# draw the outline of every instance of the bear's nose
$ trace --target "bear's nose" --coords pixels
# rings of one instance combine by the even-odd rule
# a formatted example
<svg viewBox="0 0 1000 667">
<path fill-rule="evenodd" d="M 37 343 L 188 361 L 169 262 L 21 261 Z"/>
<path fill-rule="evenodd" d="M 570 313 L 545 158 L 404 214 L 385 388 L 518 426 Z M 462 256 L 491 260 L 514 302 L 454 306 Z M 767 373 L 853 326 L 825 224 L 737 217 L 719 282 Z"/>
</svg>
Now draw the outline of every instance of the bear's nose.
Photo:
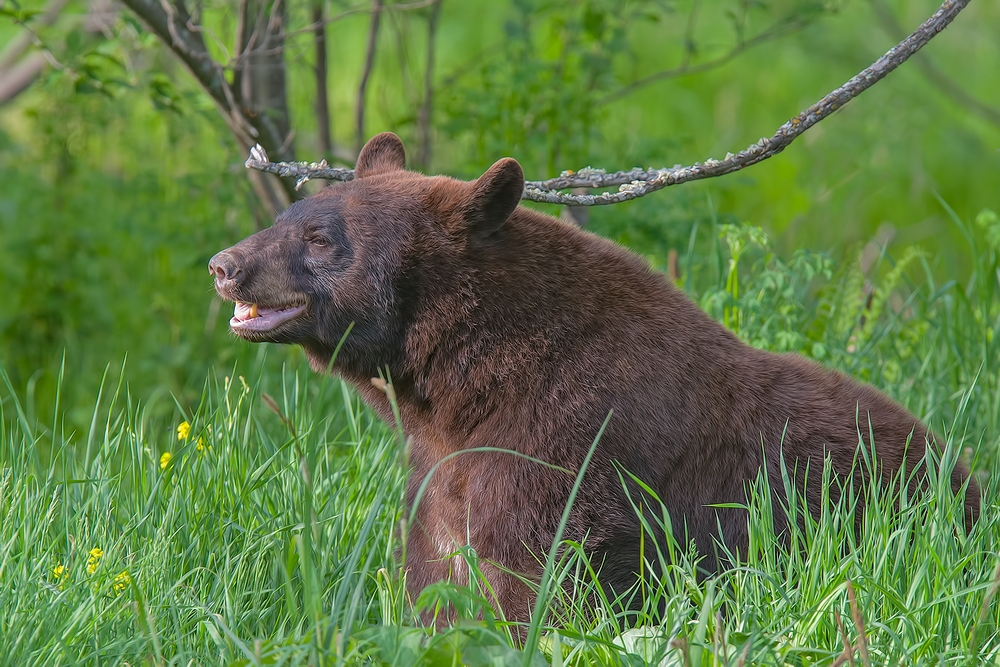
<svg viewBox="0 0 1000 667">
<path fill-rule="evenodd" d="M 227 251 L 221 251 L 212 258 L 209 263 L 209 273 L 214 276 L 218 284 L 227 280 L 235 281 L 241 270 L 235 258 Z"/>
</svg>

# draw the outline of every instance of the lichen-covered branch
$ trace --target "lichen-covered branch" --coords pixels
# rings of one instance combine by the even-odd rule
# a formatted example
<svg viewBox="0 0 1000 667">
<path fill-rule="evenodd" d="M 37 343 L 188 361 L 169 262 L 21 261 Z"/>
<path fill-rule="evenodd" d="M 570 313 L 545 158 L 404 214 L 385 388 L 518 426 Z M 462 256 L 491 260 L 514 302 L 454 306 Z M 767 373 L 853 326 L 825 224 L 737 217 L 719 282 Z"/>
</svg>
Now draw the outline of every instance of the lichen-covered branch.
<svg viewBox="0 0 1000 667">
<path fill-rule="evenodd" d="M 557 177 L 541 181 L 526 181 L 523 198 L 537 202 L 578 206 L 606 205 L 632 200 L 671 185 L 724 175 L 757 163 L 778 154 L 809 128 L 827 117 L 883 78 L 915 53 L 940 32 L 967 6 L 970 0 L 946 0 L 934 14 L 911 34 L 864 70 L 783 125 L 769 138 L 764 138 L 739 153 L 729 154 L 722 160 L 711 159 L 692 165 L 658 169 L 635 169 L 610 173 L 605 170 L 587 167 L 578 171 L 565 171 Z M 247 167 L 298 179 L 297 187 L 311 179 L 350 180 L 354 177 L 353 170 L 331 168 L 325 163 L 269 163 L 265 152 L 259 146 L 254 149 L 246 163 Z M 558 190 L 577 188 L 603 188 L 617 186 L 618 191 L 595 194 L 565 194 Z"/>
<path fill-rule="evenodd" d="M 779 153 L 800 135 L 886 76 L 944 29 L 967 5 L 970 0 L 946 0 L 942 6 L 914 32 L 864 70 L 780 127 L 772 137 L 763 139 L 736 154 L 728 154 L 724 160 L 710 159 L 694 165 L 660 169 L 636 169 L 609 174 L 603 170 L 587 168 L 576 172 L 564 172 L 558 177 L 544 181 L 526 182 L 524 198 L 537 202 L 583 206 L 613 204 L 637 198 L 671 185 L 728 174 L 765 160 Z M 559 189 L 586 187 L 598 188 L 618 185 L 618 191 L 596 194 L 562 194 Z"/>
<path fill-rule="evenodd" d="M 266 150 L 258 144 L 251 148 L 249 156 L 245 163 L 246 168 L 273 174 L 286 178 L 296 178 L 295 190 L 297 190 L 306 182 L 313 179 L 322 180 L 347 181 L 354 180 L 354 169 L 330 167 L 325 159 L 317 163 L 293 162 L 282 162 L 274 163 L 269 161 Z"/>
</svg>

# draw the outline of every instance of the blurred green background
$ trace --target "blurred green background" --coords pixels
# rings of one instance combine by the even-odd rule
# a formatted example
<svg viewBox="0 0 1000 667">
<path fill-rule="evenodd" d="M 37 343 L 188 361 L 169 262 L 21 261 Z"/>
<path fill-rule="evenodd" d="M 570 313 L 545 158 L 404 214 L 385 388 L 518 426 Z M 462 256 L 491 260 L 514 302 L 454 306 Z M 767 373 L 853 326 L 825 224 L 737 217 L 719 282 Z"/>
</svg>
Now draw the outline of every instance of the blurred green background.
<svg viewBox="0 0 1000 667">
<path fill-rule="evenodd" d="M 267 223 L 274 211 L 266 211 L 246 179 L 243 152 L 210 98 L 158 39 L 125 7 L 71 0 L 49 21 L 42 1 L 2 2 L 0 25 L 0 87 L 15 66 L 2 57 L 28 35 L 32 43 L 18 58 L 40 53 L 47 61 L 26 87 L 0 104 L 0 363 L 33 414 L 52 415 L 58 371 L 65 360 L 62 405 L 71 426 L 88 424 L 103 373 L 120 374 L 154 413 L 198 398 L 209 367 L 302 365 L 297 348 L 254 347 L 227 334 L 228 308 L 215 298 L 205 264 L 213 254 Z M 474 178 L 502 155 L 519 159 L 531 179 L 589 165 L 609 169 L 686 164 L 745 148 L 867 66 L 937 9 L 936 0 L 785 0 L 571 1 L 404 0 L 384 4 L 366 94 L 365 137 L 386 129 L 399 133 L 423 171 Z M 862 247 L 876 237 L 894 253 L 917 245 L 938 282 L 967 281 L 984 229 L 954 224 L 942 201 L 966 222 L 1000 203 L 1000 3 L 979 0 L 919 55 L 775 157 L 743 172 L 661 191 L 636 202 L 592 210 L 586 228 L 632 247 L 663 268 L 672 249 L 680 252 L 682 280 L 696 282 L 716 244 L 711 222 L 746 223 L 764 228 L 777 255 L 790 259 L 797 248 L 822 251 L 845 263 L 856 262 Z M 349 165 L 357 137 L 356 109 L 373 4 L 323 0 L 328 54 L 327 91 L 334 146 L 328 157 Z M 294 1 L 286 7 L 284 58 L 293 147 L 298 160 L 323 158 L 317 125 L 313 17 L 317 4 Z M 224 65 L 231 58 L 238 3 L 208 0 L 194 7 L 211 55 Z M 429 108 L 430 155 L 420 155 L 421 118 L 429 81 L 433 95 Z M 427 70 L 430 25 L 435 28 L 433 69 Z"/>
</svg>

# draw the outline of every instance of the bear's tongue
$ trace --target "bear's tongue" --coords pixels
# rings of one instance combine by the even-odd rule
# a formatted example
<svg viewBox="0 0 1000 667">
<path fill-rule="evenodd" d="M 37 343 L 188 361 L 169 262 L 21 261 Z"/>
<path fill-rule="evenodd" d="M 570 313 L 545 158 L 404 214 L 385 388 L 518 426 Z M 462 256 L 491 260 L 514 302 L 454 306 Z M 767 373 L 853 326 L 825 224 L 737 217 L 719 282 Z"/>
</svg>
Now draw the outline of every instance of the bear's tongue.
<svg viewBox="0 0 1000 667">
<path fill-rule="evenodd" d="M 266 331 L 300 314 L 305 310 L 305 306 L 292 306 L 285 308 L 271 308 L 261 307 L 256 304 L 248 304 L 240 302 L 236 302 L 233 316 L 230 322 L 230 326 L 235 329 L 245 329 L 261 331 Z"/>
</svg>

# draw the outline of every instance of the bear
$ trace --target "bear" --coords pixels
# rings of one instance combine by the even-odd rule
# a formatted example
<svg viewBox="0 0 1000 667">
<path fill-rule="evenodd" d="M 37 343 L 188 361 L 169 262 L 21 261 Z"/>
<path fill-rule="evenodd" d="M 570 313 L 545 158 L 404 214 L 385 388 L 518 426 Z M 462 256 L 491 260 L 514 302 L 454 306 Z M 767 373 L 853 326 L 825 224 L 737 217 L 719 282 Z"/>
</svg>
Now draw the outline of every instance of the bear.
<svg viewBox="0 0 1000 667">
<path fill-rule="evenodd" d="M 671 528 L 683 545 L 692 539 L 706 573 L 725 565 L 720 540 L 731 555 L 748 549 L 747 488 L 762 473 L 781 481 L 781 461 L 795 471 L 813 467 L 802 483 L 810 512 L 819 513 L 822 494 L 820 471 L 826 458 L 837 475 L 856 476 L 859 447 L 873 437 L 881 476 L 887 481 L 901 468 L 916 471 L 933 436 L 913 414 L 876 389 L 797 355 L 755 350 L 697 307 L 683 292 L 632 251 L 550 216 L 519 205 L 525 184 L 522 169 L 513 158 L 500 159 L 474 182 L 407 171 L 403 144 L 395 134 L 383 133 L 370 139 L 358 156 L 355 177 L 291 204 L 269 227 L 214 255 L 209 265 L 219 297 L 236 303 L 230 330 L 247 341 L 299 344 L 316 372 L 334 371 L 351 384 L 382 419 L 395 423 L 388 394 L 393 394 L 409 445 L 406 505 L 413 508 L 421 484 L 431 474 L 406 535 L 406 586 L 414 597 L 428 584 L 464 574 L 455 548 L 467 544 L 474 548 L 497 605 L 508 620 L 528 621 L 535 600 L 528 581 L 537 580 L 584 460 L 592 452 L 562 536 L 584 544 L 605 590 L 617 595 L 633 587 L 642 568 L 644 536 L 635 505 L 650 502 L 632 476 L 642 481 L 669 512 Z M 966 492 L 967 522 L 978 512 L 979 492 L 967 469 L 958 463 L 950 476 L 955 492 Z M 780 502 L 775 502 L 775 531 L 787 529 Z M 779 501 L 785 493 L 779 481 L 771 487 Z"/>
</svg>

